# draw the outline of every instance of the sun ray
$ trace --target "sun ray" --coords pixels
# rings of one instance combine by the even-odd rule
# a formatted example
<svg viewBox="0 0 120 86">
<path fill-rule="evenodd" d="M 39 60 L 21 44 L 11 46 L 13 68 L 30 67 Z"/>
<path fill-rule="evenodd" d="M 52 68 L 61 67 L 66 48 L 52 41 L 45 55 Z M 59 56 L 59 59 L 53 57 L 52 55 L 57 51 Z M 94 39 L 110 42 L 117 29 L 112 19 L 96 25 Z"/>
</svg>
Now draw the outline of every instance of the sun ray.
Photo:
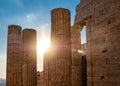
<svg viewBox="0 0 120 86">
<path fill-rule="evenodd" d="M 39 40 L 38 39 L 37 46 L 37 53 L 42 56 L 47 49 L 49 48 L 50 44 L 49 39 L 43 38 Z"/>
</svg>

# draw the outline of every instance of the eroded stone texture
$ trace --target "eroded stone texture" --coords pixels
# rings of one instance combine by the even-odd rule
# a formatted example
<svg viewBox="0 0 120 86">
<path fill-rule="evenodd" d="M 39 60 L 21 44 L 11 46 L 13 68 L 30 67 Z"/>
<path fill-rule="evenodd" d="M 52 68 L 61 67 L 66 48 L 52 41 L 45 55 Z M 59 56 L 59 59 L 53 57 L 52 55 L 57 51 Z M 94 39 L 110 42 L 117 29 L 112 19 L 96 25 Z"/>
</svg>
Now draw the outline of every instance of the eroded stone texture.
<svg viewBox="0 0 120 86">
<path fill-rule="evenodd" d="M 49 75 L 50 77 L 50 71 L 51 73 L 50 68 L 52 65 L 50 65 L 50 61 L 52 64 L 51 60 L 52 62 L 51 57 L 52 52 L 51 54 L 50 50 L 51 51 L 53 50 L 49 49 L 50 51 L 47 51 L 44 53 L 44 68 L 43 66 L 44 70 L 43 68 L 44 72 L 43 74 L 44 78 L 44 86 L 50 86 L 50 79 Z"/>
<path fill-rule="evenodd" d="M 72 59 L 72 66 L 71 64 L 72 68 L 72 74 L 71 78 L 72 86 L 82 86 L 82 81 L 81 83 L 82 79 L 82 72 L 81 69 L 82 71 L 81 67 L 82 69 L 82 64 L 81 59 L 82 61 L 81 54 L 77 51 L 79 51 L 81 47 L 80 43 L 81 45 L 80 41 L 81 43 L 80 36 L 80 32 L 82 28 L 80 25 L 78 25 L 74 26 L 76 25 L 72 26 L 71 31 L 71 45 L 72 53 L 71 51 Z"/>
<path fill-rule="evenodd" d="M 86 43 L 82 44 L 81 45 L 82 56 L 86 55 L 86 51 L 88 50 L 86 50 L 87 46 L 86 48 Z"/>
<path fill-rule="evenodd" d="M 81 25 L 81 27 L 84 22 L 87 28 L 87 42 L 86 46 L 87 46 L 86 52 L 87 58 L 87 72 L 88 86 L 119 86 L 120 84 L 120 0 L 81 0 L 81 2 L 77 7 L 76 11 L 75 24 L 73 25 Z"/>
<path fill-rule="evenodd" d="M 22 86 L 22 63 L 21 50 L 21 46 L 22 48 L 21 43 L 21 34 L 22 30 L 20 26 L 16 25 L 11 25 L 9 26 L 8 27 L 8 35 L 7 50 L 7 71 L 6 75 L 7 73 L 6 78 L 6 86 Z"/>
<path fill-rule="evenodd" d="M 70 22 L 70 14 L 69 10 L 62 8 L 57 8 L 51 11 L 51 25 L 52 23 L 51 28 L 51 47 L 49 55 L 50 60 L 48 65 L 48 69 L 47 73 L 45 69 L 45 71 L 48 75 L 48 77 L 50 81 L 48 85 L 44 85 L 47 86 L 71 86 L 71 39 Z"/>
<path fill-rule="evenodd" d="M 38 70 L 37 75 L 37 86 L 44 86 L 44 71 L 40 72 Z"/>
<path fill-rule="evenodd" d="M 24 29 L 23 32 L 22 42 L 24 43 L 22 43 L 23 47 L 23 59 L 24 57 L 23 64 L 23 86 L 37 86 L 37 78 L 36 74 L 37 70 L 37 63 L 36 59 L 37 61 L 36 52 L 36 31 L 32 29 Z"/>
</svg>

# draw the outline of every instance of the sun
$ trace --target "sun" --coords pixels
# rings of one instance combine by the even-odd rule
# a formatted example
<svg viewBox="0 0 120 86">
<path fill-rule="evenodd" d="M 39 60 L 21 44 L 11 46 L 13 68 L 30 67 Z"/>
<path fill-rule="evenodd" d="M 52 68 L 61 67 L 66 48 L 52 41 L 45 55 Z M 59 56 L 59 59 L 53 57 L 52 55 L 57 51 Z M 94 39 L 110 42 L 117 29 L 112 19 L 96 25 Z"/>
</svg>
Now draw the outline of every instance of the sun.
<svg viewBox="0 0 120 86">
<path fill-rule="evenodd" d="M 50 47 L 50 43 L 49 39 L 44 39 L 46 38 L 42 39 L 41 39 L 37 41 L 37 52 L 39 55 L 43 55 L 46 50 Z"/>
</svg>

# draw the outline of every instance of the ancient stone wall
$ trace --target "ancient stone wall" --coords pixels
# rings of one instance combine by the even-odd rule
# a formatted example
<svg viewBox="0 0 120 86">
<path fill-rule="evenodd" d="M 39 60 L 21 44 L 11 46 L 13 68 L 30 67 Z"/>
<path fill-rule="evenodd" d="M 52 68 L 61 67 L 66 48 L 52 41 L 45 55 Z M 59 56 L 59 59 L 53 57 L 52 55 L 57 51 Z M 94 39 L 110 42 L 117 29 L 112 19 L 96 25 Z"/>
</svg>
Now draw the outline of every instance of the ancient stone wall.
<svg viewBox="0 0 120 86">
<path fill-rule="evenodd" d="M 44 71 L 39 72 L 38 70 L 37 75 L 37 86 L 44 86 Z"/>
<path fill-rule="evenodd" d="M 73 25 L 79 25 L 83 26 L 83 24 L 85 24 L 87 28 L 87 53 L 86 51 L 87 57 L 87 72 L 88 86 L 119 86 L 120 84 L 120 44 L 120 0 L 81 0 L 81 3 L 77 6 L 76 11 L 75 24 Z"/>
<path fill-rule="evenodd" d="M 82 44 L 81 43 L 81 48 L 82 56 L 86 55 L 86 51 L 88 50 L 86 50 L 87 46 L 86 48 L 86 43 Z"/>
</svg>

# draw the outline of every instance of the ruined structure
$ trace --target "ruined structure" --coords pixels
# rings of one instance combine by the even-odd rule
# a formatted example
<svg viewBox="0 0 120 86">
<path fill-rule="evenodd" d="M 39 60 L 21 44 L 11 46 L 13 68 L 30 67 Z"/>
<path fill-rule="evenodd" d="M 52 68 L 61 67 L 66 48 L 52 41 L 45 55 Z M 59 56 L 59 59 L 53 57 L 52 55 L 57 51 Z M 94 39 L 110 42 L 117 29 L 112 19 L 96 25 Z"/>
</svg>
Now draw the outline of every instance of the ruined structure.
<svg viewBox="0 0 120 86">
<path fill-rule="evenodd" d="M 24 29 L 23 32 L 23 36 L 22 33 L 22 28 L 20 26 L 16 25 L 11 25 L 9 26 L 8 27 L 8 36 L 7 53 L 7 73 L 6 78 L 7 80 L 6 85 L 9 86 L 37 86 L 37 80 L 36 73 L 37 69 L 36 52 L 36 31 L 32 29 Z"/>
<path fill-rule="evenodd" d="M 23 49 L 23 60 L 24 58 L 23 63 L 23 86 L 37 86 L 37 78 L 36 74 L 37 68 L 37 64 L 36 49 L 36 31 L 32 29 L 24 29 L 23 32 L 22 40 L 23 44 L 22 42 L 23 47 L 22 51 Z"/>
<path fill-rule="evenodd" d="M 50 72 L 52 72 L 50 69 L 51 64 L 50 66 L 51 58 L 51 56 L 50 56 L 52 53 L 51 49 L 50 51 L 46 51 L 44 54 L 44 63 L 43 61 L 44 65 L 44 68 L 43 66 L 44 70 L 43 68 L 44 72 L 43 74 L 44 80 L 44 86 L 50 86 L 50 79 L 49 75 L 50 77 Z M 51 54 L 50 55 L 50 53 L 51 53 Z"/>
<path fill-rule="evenodd" d="M 42 86 L 44 85 L 40 85 L 40 72 L 38 70 L 37 75 L 37 86 Z"/>
<path fill-rule="evenodd" d="M 6 81 L 6 86 L 22 86 L 22 62 L 21 49 L 22 45 L 21 47 L 21 34 L 22 30 L 20 26 L 16 25 L 9 25 L 8 28 L 8 35 L 7 50 L 7 66 Z"/>
<path fill-rule="evenodd" d="M 87 46 L 86 48 L 86 43 L 82 44 L 81 43 L 81 48 L 82 56 L 86 55 L 86 50 Z"/>
<path fill-rule="evenodd" d="M 71 78 L 72 86 L 82 86 L 82 81 L 81 83 L 82 79 L 81 76 L 82 78 L 82 70 L 81 72 L 82 68 L 82 56 L 81 58 L 82 55 L 78 52 L 80 49 L 81 48 L 80 43 L 81 42 L 80 37 L 80 31 L 82 27 L 80 26 L 73 26 L 71 29 L 71 46 L 72 54 L 71 52 L 72 58 L 72 73 L 70 74 L 72 74 Z"/>
<path fill-rule="evenodd" d="M 44 86 L 44 71 L 39 72 L 38 70 L 37 75 L 37 86 Z"/>
<path fill-rule="evenodd" d="M 120 0 L 81 0 L 80 4 L 78 6 L 77 4 L 76 13 L 74 24 L 71 28 L 70 25 L 70 14 L 69 10 L 62 8 L 57 8 L 52 10 L 51 13 L 51 46 L 49 50 L 45 53 L 44 58 L 44 86 L 119 86 L 120 84 L 120 11 L 119 13 L 120 7 Z M 23 40 L 21 42 L 21 31 L 21 27 L 19 26 L 14 25 L 10 25 L 8 31 L 8 35 L 7 58 L 7 86 L 22 86 L 22 80 L 23 82 L 23 86 L 37 86 L 36 69 L 36 31 L 31 29 L 27 29 L 23 31 Z M 86 46 L 84 55 L 80 53 L 79 50 L 85 49 L 83 48 L 81 44 L 81 40 L 80 33 L 84 26 L 86 26 L 87 40 Z M 23 41 L 23 45 L 22 54 L 21 53 L 21 43 Z M 21 56 L 23 54 L 23 58 L 20 58 Z"/>
<path fill-rule="evenodd" d="M 51 11 L 51 25 L 52 23 L 51 28 L 51 46 L 50 51 L 46 52 L 44 60 L 45 64 L 44 68 L 45 86 L 71 86 L 71 39 L 70 22 L 70 13 L 68 9 L 60 8 L 56 8 Z"/>
<path fill-rule="evenodd" d="M 75 48 L 75 46 L 79 49 L 80 43 L 75 43 L 79 41 L 77 34 L 82 30 L 83 25 L 84 26 L 86 26 L 87 32 L 86 54 L 87 58 L 87 86 L 119 86 L 120 84 L 120 11 L 120 0 L 81 0 L 80 4 L 78 6 L 77 4 L 75 20 L 74 25 L 72 28 L 72 34 L 76 34 L 75 36 L 72 36 L 72 45 L 75 45 L 71 48 Z M 82 86 L 80 85 L 72 85 L 75 86 Z M 74 55 L 72 50 L 72 56 Z M 80 73 L 83 71 L 79 71 Z M 75 56 L 76 58 L 78 57 L 76 56 Z M 77 72 L 76 75 L 77 77 Z M 72 70 L 74 70 L 73 68 Z M 82 76 L 81 78 L 83 78 Z M 76 41 L 73 41 L 74 40 Z"/>
</svg>

